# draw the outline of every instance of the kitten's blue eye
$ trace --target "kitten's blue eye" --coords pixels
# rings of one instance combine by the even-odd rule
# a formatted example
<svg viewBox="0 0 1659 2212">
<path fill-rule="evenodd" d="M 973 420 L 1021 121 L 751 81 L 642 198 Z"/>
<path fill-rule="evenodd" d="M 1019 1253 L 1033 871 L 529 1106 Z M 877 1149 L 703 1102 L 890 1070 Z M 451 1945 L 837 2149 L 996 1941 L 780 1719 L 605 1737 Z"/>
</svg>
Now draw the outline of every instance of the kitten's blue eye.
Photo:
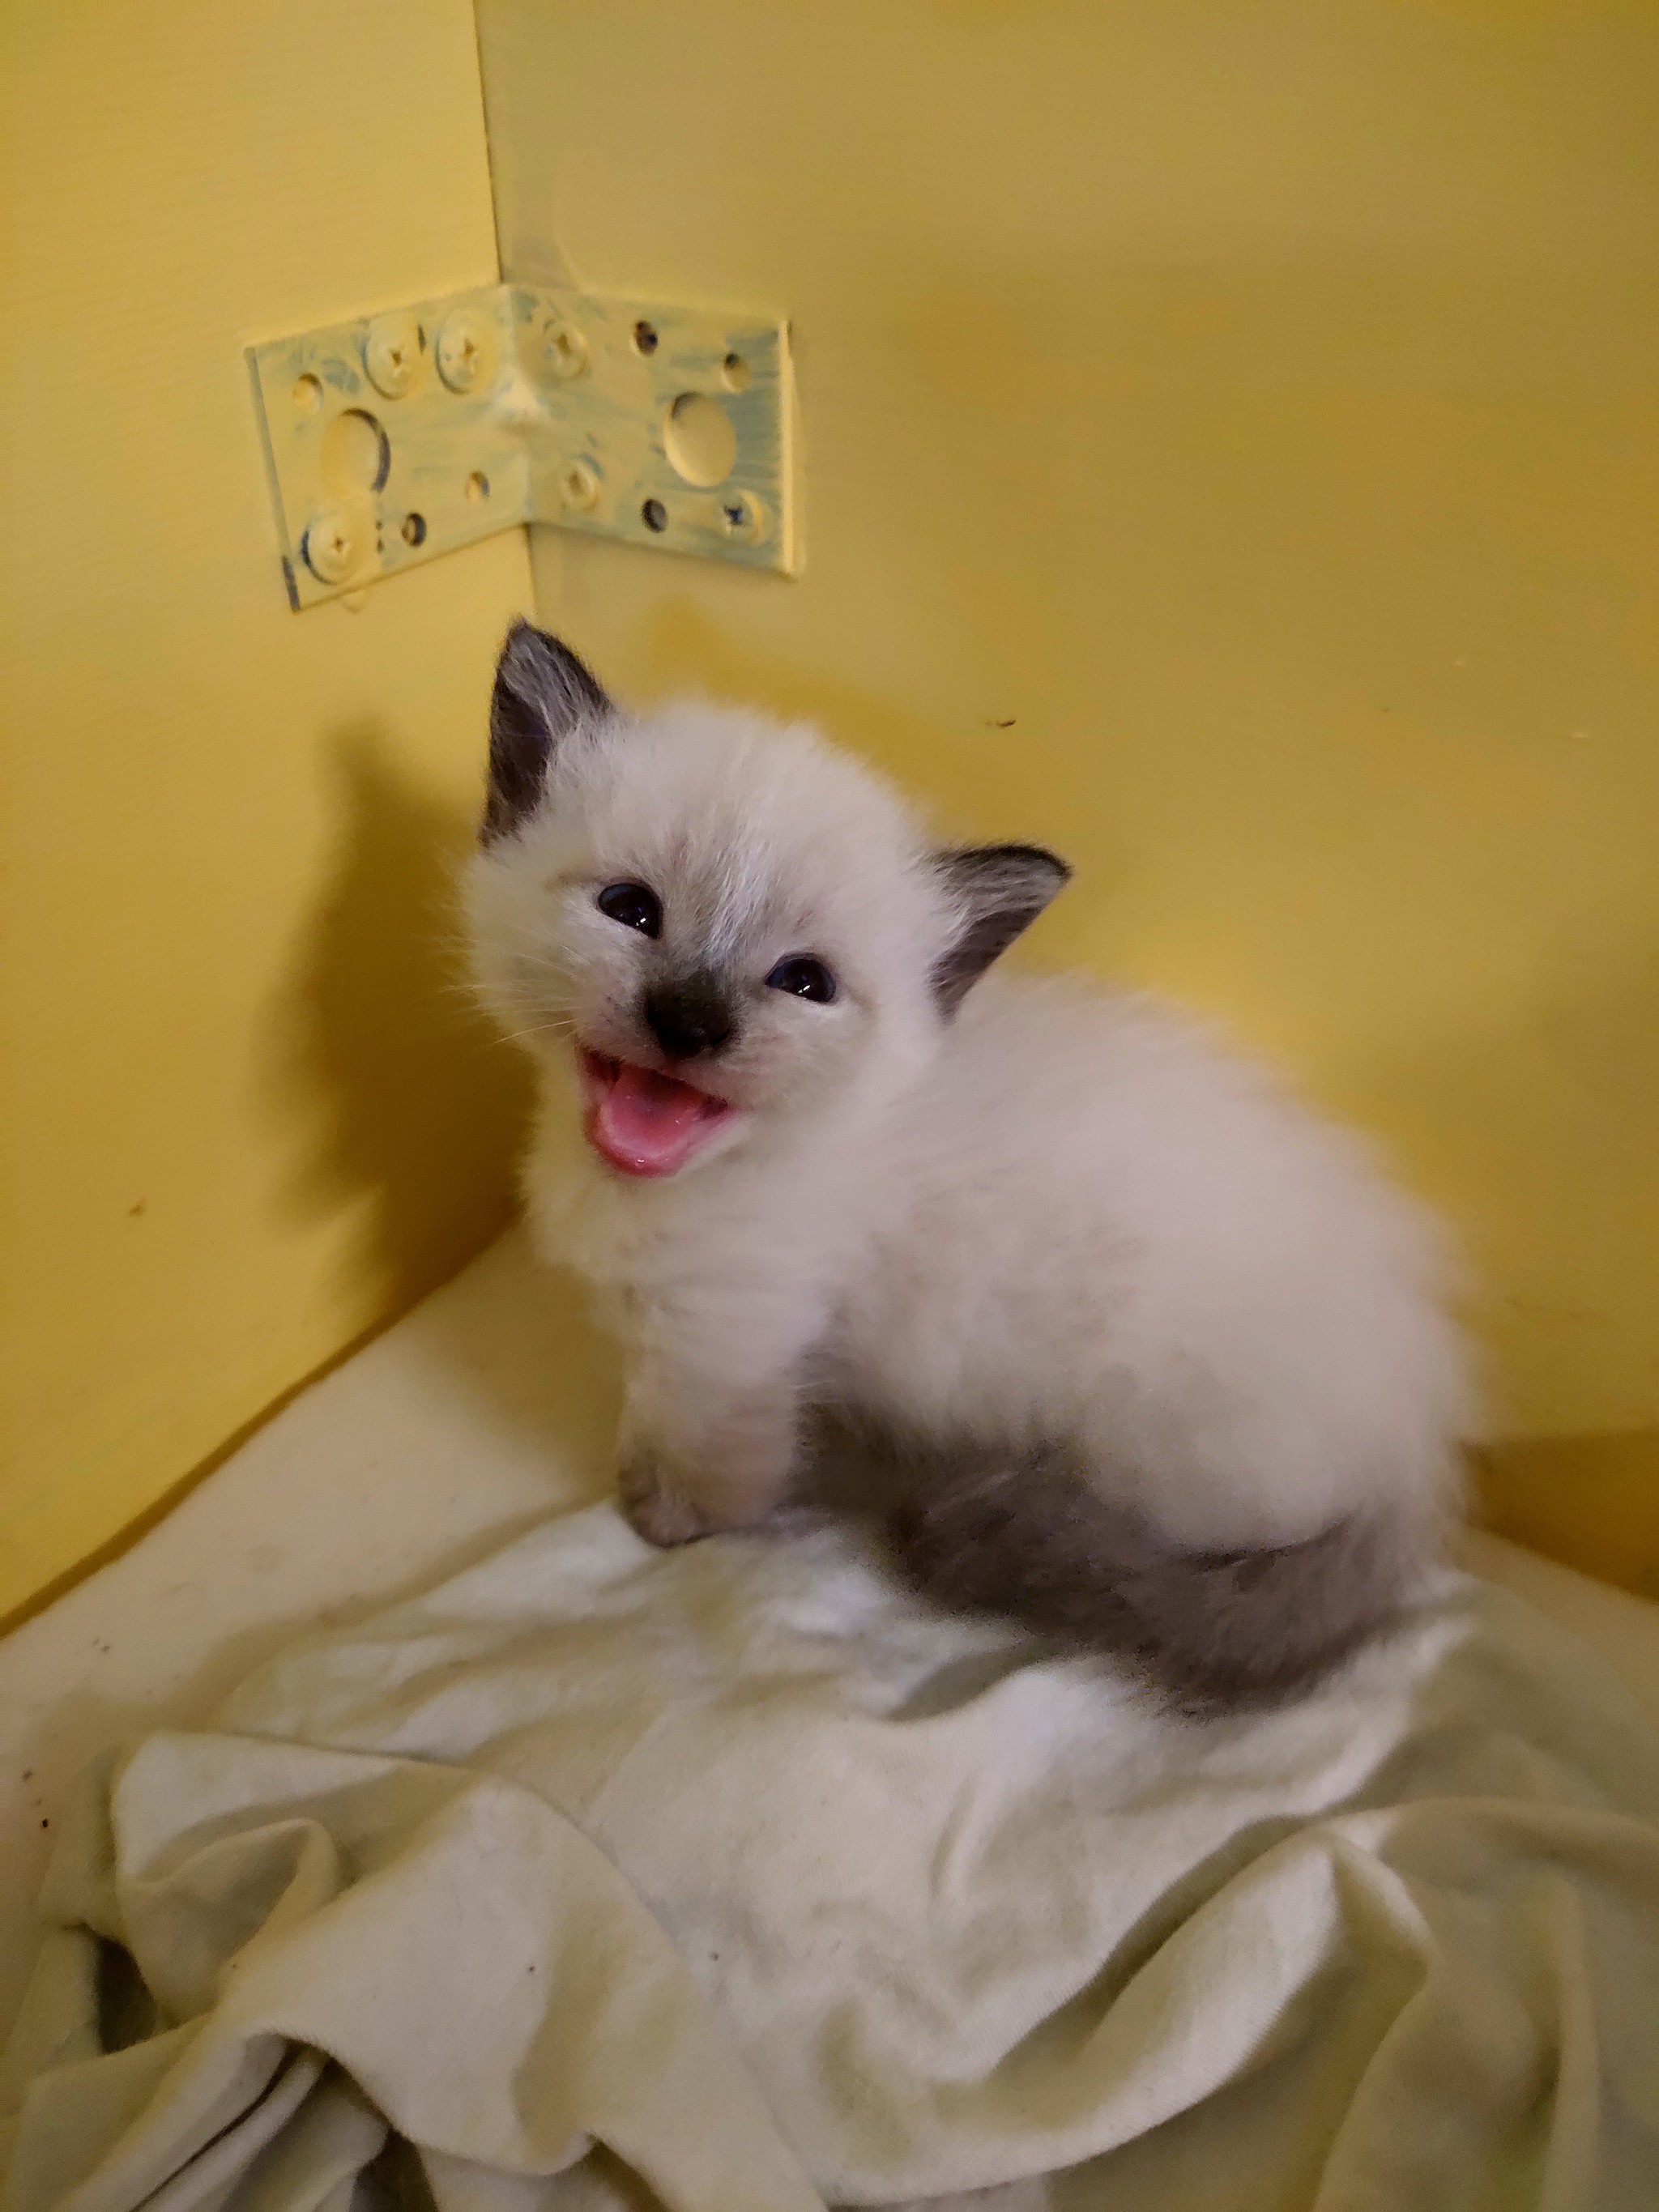
<svg viewBox="0 0 1659 2212">
<path fill-rule="evenodd" d="M 654 939 L 660 935 L 662 922 L 662 905 L 654 893 L 643 884 L 626 881 L 611 884 L 599 892 L 595 902 L 600 912 L 618 923 Z"/>
<path fill-rule="evenodd" d="M 793 956 L 780 963 L 766 978 L 768 987 L 824 1005 L 834 1000 L 837 994 L 837 981 L 825 963 L 809 956 Z"/>
</svg>

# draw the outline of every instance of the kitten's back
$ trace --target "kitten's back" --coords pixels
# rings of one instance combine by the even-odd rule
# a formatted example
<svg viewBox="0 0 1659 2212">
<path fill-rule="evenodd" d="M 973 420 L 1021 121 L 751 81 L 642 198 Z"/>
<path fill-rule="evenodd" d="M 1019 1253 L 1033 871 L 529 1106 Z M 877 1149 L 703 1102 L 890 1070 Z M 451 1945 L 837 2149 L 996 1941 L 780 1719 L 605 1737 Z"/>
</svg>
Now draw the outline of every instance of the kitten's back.
<svg viewBox="0 0 1659 2212">
<path fill-rule="evenodd" d="M 1382 1178 L 1358 1140 L 1319 1121 L 1256 1069 L 1156 1005 L 1069 983 L 991 980 L 969 998 L 941 1061 L 891 1131 L 885 1162 L 896 1206 L 857 1320 L 860 1362 L 878 1398 L 921 1432 L 1078 1449 L 1105 1495 L 1181 1545 L 1208 1549 L 1302 1541 L 1358 1508 L 1437 1511 L 1455 1477 L 1450 1440 L 1470 1414 L 1460 1340 L 1443 1311 L 1446 1266 L 1434 1224 Z"/>
</svg>

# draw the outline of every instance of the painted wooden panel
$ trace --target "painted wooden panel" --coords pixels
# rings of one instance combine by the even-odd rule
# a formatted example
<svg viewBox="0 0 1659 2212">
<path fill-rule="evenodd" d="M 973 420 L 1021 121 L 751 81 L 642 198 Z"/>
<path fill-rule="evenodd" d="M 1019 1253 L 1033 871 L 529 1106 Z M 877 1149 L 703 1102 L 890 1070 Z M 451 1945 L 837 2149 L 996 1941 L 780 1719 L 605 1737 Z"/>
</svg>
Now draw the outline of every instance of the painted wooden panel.
<svg viewBox="0 0 1659 2212">
<path fill-rule="evenodd" d="M 506 620 L 530 598 L 523 533 L 495 538 L 347 609 L 295 617 L 284 599 L 244 354 L 248 344 L 375 307 L 495 282 L 498 274 L 471 9 L 465 0 L 179 1 L 159 11 L 115 0 L 47 7 L 12 0 L 0 14 L 0 162 L 9 338 L 0 349 L 7 523 L 0 544 L 4 704 L 4 1038 L 6 1467 L 0 1479 L 0 1614 L 32 1597 L 127 1528 L 277 1396 L 458 1266 L 505 1216 L 518 1093 L 510 1057 L 474 1026 L 456 983 L 447 889 L 477 806 L 491 655 Z"/>
<path fill-rule="evenodd" d="M 504 271 L 511 280 L 787 304 L 799 381 L 811 557 L 799 586 L 641 560 L 621 548 L 537 533 L 538 604 L 623 692 L 705 689 L 818 719 L 927 793 L 963 828 L 1052 841 L 1080 864 L 1031 953 L 1161 988 L 1219 1018 L 1364 1126 L 1461 1226 L 1476 1273 L 1499 1421 L 1527 1449 L 1495 1457 L 1493 1510 L 1549 1540 L 1548 1492 L 1605 1573 L 1659 1576 L 1659 10 L 1617 0 L 1353 0 L 1324 9 L 1222 0 L 1037 0 L 1018 6 L 900 6 L 889 0 L 716 0 L 675 9 L 641 0 L 479 0 Z"/>
</svg>

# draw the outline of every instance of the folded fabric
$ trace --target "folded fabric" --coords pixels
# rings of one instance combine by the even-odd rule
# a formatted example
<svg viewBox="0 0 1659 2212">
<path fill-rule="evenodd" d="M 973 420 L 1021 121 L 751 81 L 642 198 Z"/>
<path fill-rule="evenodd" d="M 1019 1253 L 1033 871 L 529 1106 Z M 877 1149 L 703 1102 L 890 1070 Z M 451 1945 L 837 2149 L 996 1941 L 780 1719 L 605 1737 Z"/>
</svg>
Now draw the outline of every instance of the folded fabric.
<svg viewBox="0 0 1659 2212">
<path fill-rule="evenodd" d="M 293 1650 L 244 1686 L 200 1733 L 155 1735 L 94 1772 L 58 1846 L 42 1907 L 51 1931 L 0 2076 L 4 2212 L 343 2212 L 354 2189 L 422 2190 L 445 2212 L 659 2203 L 673 2212 L 782 2212 L 995 2191 L 1055 2212 L 1524 2206 L 1559 2212 L 1659 2204 L 1659 1734 L 1595 1656 L 1504 1591 L 1449 1574 L 1410 1621 L 1308 1701 L 1267 1717 L 1199 1723 L 1168 1717 L 1103 1667 L 1052 1656 L 1014 1632 L 919 1612 L 845 1528 L 718 1540 L 660 1556 L 602 1507 L 542 1526 L 413 1603 Z"/>
</svg>

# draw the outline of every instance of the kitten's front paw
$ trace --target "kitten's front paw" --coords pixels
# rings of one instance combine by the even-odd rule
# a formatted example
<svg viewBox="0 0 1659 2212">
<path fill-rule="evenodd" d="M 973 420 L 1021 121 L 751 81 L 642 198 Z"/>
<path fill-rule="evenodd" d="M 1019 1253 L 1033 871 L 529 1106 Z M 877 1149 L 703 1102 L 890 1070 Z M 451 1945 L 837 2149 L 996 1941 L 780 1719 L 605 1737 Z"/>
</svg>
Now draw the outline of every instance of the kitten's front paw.
<svg viewBox="0 0 1659 2212">
<path fill-rule="evenodd" d="M 721 1524 L 684 1493 L 665 1486 L 654 1474 L 647 1471 L 624 1468 L 620 1480 L 621 1503 L 625 1517 L 642 1539 L 660 1548 L 674 1548 L 715 1533 Z"/>
</svg>

